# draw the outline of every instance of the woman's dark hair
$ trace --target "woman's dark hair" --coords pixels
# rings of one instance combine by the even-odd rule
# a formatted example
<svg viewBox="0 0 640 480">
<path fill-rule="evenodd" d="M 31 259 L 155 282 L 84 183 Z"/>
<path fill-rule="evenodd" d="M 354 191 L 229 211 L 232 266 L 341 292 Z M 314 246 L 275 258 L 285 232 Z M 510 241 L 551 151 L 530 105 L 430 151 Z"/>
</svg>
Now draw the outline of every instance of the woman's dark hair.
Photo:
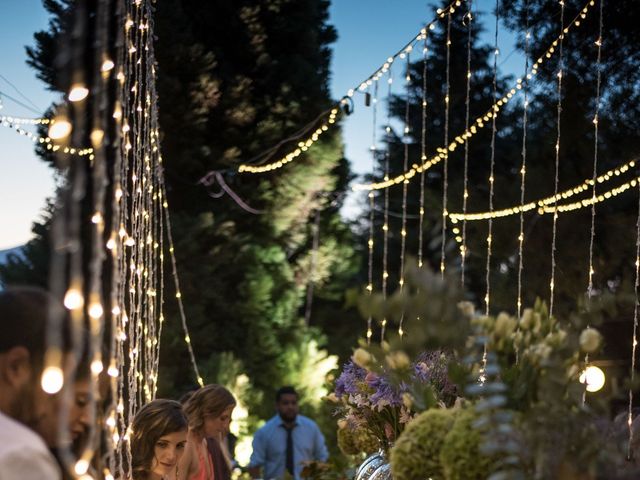
<svg viewBox="0 0 640 480">
<path fill-rule="evenodd" d="M 186 431 L 189 426 L 181 405 L 177 401 L 165 399 L 157 399 L 141 407 L 132 422 L 131 443 L 131 476 L 133 480 L 145 480 L 149 477 L 157 441 L 163 436 L 176 432 Z"/>
</svg>

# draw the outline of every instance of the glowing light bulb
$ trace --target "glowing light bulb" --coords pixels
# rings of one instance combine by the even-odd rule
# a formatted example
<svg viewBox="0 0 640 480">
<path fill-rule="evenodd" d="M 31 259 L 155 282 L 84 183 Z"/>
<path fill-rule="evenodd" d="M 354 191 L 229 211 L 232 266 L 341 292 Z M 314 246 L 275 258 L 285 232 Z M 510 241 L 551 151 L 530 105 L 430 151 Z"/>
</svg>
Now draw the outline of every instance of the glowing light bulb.
<svg viewBox="0 0 640 480">
<path fill-rule="evenodd" d="M 113 61 L 109 59 L 107 59 L 102 63 L 101 70 L 103 72 L 107 72 L 113 69 L 115 65 Z"/>
<path fill-rule="evenodd" d="M 103 370 L 103 364 L 101 360 L 93 360 L 91 364 L 91 370 L 94 375 L 96 375 L 100 374 Z"/>
<path fill-rule="evenodd" d="M 76 288 L 70 288 L 66 293 L 64 299 L 64 304 L 66 308 L 70 310 L 74 310 L 82 307 L 84 303 L 84 299 L 80 291 Z"/>
<path fill-rule="evenodd" d="M 82 84 L 73 84 L 68 95 L 69 102 L 76 102 L 84 100 L 89 94 L 89 90 Z"/>
<path fill-rule="evenodd" d="M 579 378 L 580 382 L 586 385 L 586 390 L 589 392 L 596 392 L 602 389 L 605 383 L 605 375 L 603 371 L 599 368 L 593 365 L 586 368 L 581 374 Z"/>
<path fill-rule="evenodd" d="M 41 378 L 41 386 L 44 391 L 49 394 L 54 394 L 60 391 L 64 383 L 64 377 L 63 372 L 61 368 L 56 366 L 47 366 L 44 371 Z"/>
<path fill-rule="evenodd" d="M 64 117 L 56 117 L 53 122 L 49 128 L 48 132 L 48 136 L 52 139 L 56 140 L 61 139 L 67 137 L 71 133 L 72 127 L 71 123 Z"/>
<path fill-rule="evenodd" d="M 89 467 L 89 463 L 87 460 L 83 459 L 79 459 L 76 463 L 74 467 L 74 469 L 75 473 L 79 475 L 83 475 L 87 472 Z"/>
</svg>

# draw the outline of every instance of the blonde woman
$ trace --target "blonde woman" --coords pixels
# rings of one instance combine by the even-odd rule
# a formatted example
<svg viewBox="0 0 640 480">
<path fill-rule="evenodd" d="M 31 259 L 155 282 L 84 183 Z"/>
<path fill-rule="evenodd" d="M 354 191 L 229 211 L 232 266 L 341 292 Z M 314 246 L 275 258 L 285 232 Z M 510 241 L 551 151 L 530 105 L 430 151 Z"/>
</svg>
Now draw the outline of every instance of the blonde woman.
<svg viewBox="0 0 640 480">
<path fill-rule="evenodd" d="M 203 480 L 230 480 L 231 474 L 231 459 L 223 439 L 225 439 L 229 431 L 232 413 L 236 405 L 236 401 L 232 394 L 222 385 L 211 384 L 198 389 L 189 396 L 184 405 L 184 409 L 189 421 L 190 436 L 188 440 L 198 447 L 195 450 L 199 472 L 188 472 L 192 475 L 196 474 L 197 478 Z M 195 459 L 192 459 L 192 464 L 196 464 Z"/>
</svg>

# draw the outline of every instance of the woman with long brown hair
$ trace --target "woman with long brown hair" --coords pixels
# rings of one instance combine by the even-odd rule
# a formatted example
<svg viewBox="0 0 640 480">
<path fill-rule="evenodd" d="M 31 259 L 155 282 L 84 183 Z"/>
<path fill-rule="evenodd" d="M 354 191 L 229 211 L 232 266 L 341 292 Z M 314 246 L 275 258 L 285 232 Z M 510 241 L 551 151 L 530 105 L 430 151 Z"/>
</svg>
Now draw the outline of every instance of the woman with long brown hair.
<svg viewBox="0 0 640 480">
<path fill-rule="evenodd" d="M 224 440 L 229 432 L 229 426 L 233 410 L 236 405 L 236 401 L 231 392 L 221 385 L 211 384 L 198 389 L 189 396 L 184 405 L 184 410 L 189 420 L 190 438 L 194 440 L 200 468 L 198 479 L 231 480 L 231 459 L 225 444 Z M 204 470 L 209 475 L 209 469 L 211 476 L 202 476 Z"/>
<path fill-rule="evenodd" d="M 145 405 L 138 411 L 132 423 L 131 442 L 131 464 L 129 476 L 133 480 L 149 480 L 172 479 L 177 478 L 181 468 L 187 468 L 181 461 L 187 442 L 188 424 L 187 419 L 179 402 L 165 399 L 157 399 Z"/>
</svg>

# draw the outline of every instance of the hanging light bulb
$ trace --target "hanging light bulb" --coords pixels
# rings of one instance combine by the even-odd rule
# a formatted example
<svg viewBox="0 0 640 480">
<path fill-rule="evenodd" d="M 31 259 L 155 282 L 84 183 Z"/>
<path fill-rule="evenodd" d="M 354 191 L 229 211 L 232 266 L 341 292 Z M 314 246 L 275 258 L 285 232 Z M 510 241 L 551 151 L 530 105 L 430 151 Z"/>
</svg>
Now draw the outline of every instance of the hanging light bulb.
<svg viewBox="0 0 640 480">
<path fill-rule="evenodd" d="M 590 365 L 582 372 L 579 378 L 580 382 L 586 385 L 586 390 L 589 392 L 596 392 L 602 389 L 605 383 L 605 374 L 598 366 Z"/>
<path fill-rule="evenodd" d="M 63 372 L 61 368 L 56 366 L 49 366 L 45 368 L 41 377 L 41 386 L 44 391 L 49 394 L 54 394 L 60 391 L 64 383 L 64 377 Z"/>
<path fill-rule="evenodd" d="M 51 139 L 56 140 L 64 138 L 68 136 L 71 132 L 72 128 L 71 124 L 66 117 L 62 116 L 57 116 L 53 121 L 48 130 L 48 135 Z"/>
<path fill-rule="evenodd" d="M 89 95 L 89 91 L 83 84 L 77 83 L 79 84 L 73 84 L 69 93 L 68 96 L 69 101 L 74 102 L 82 101 Z"/>
</svg>

